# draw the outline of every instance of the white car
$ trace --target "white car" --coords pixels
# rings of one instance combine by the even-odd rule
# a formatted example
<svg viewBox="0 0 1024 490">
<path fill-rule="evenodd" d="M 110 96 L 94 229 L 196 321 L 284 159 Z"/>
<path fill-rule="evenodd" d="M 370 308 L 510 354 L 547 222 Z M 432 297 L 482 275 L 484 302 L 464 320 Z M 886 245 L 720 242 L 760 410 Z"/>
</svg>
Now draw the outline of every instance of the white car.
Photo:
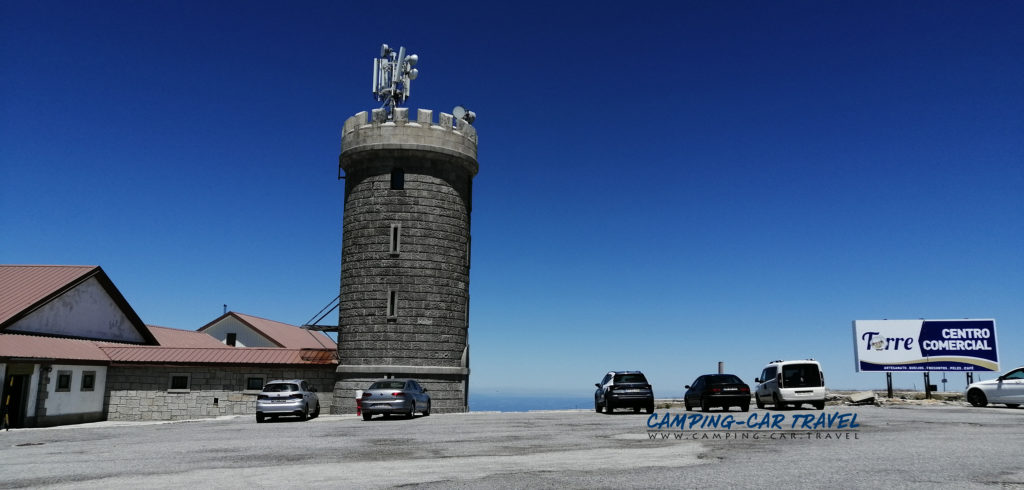
<svg viewBox="0 0 1024 490">
<path fill-rule="evenodd" d="M 1008 372 L 995 379 L 976 382 L 968 386 L 966 390 L 966 398 L 974 407 L 983 407 L 990 403 L 999 403 L 1011 408 L 1015 408 L 1024 403 L 1024 365 Z"/>
</svg>

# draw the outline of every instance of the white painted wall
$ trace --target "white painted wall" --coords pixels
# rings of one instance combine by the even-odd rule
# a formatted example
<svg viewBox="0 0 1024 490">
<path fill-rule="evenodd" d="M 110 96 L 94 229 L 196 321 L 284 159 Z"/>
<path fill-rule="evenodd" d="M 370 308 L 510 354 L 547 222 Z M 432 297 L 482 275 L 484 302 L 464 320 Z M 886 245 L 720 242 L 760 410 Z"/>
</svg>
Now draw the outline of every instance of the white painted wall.
<svg viewBox="0 0 1024 490">
<path fill-rule="evenodd" d="M 103 411 L 106 375 L 107 366 L 87 366 L 54 364 L 49 374 L 50 381 L 47 387 L 46 416 L 99 412 Z M 58 371 L 71 371 L 71 378 L 70 391 L 56 392 Z M 84 371 L 94 371 L 96 375 L 93 391 L 81 391 L 82 378 Z M 35 403 L 34 396 L 36 390 L 32 390 L 33 394 L 32 406 L 34 411 Z M 38 383 L 35 376 L 34 383 Z"/>
<path fill-rule="evenodd" d="M 202 331 L 226 344 L 227 333 L 236 333 L 236 347 L 278 347 L 273 342 L 259 334 L 233 316 L 228 316 L 217 323 Z"/>
<path fill-rule="evenodd" d="M 91 278 L 10 326 L 6 330 L 25 332 L 129 342 L 141 342 L 145 340 L 105 290 L 96 278 Z"/>
<path fill-rule="evenodd" d="M 28 399 L 25 406 L 25 416 L 31 417 L 35 416 L 36 406 L 38 396 L 38 388 L 40 368 L 39 363 L 32 366 L 34 368 L 29 380 L 28 391 Z"/>
</svg>

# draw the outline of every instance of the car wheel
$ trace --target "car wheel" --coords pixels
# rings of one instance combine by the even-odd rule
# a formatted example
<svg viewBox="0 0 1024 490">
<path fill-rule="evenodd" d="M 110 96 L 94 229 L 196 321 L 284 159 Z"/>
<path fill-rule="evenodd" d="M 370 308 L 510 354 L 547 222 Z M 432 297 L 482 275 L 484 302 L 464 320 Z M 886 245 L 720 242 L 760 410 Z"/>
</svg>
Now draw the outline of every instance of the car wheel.
<svg viewBox="0 0 1024 490">
<path fill-rule="evenodd" d="M 687 402 L 684 399 L 684 406 L 686 411 L 691 411 L 693 407 Z"/>
<path fill-rule="evenodd" d="M 597 396 L 594 399 L 594 411 L 600 414 L 602 410 L 601 405 L 597 400 Z"/>
<path fill-rule="evenodd" d="M 1009 408 L 1018 408 L 1019 406 L 1020 405 L 1015 403 L 1013 404 L 1008 404 L 1010 403 L 1004 405 Z"/>
<path fill-rule="evenodd" d="M 611 401 L 612 400 L 610 400 L 606 398 L 604 406 L 606 413 L 610 414 L 614 412 L 614 407 Z"/>
<path fill-rule="evenodd" d="M 765 405 L 756 394 L 754 398 L 756 406 L 759 409 L 764 409 Z"/>
<path fill-rule="evenodd" d="M 773 405 L 776 410 L 782 410 L 786 408 L 784 404 L 782 404 L 779 398 L 777 393 L 773 394 Z"/>
<path fill-rule="evenodd" d="M 431 405 L 431 401 L 429 400 L 428 399 L 426 409 L 423 410 L 422 415 L 424 416 L 428 416 L 430 415 Z"/>
<path fill-rule="evenodd" d="M 301 421 L 305 421 L 309 419 L 309 410 L 307 405 L 299 415 L 299 420 Z"/>
<path fill-rule="evenodd" d="M 824 410 L 825 406 L 826 405 L 824 401 L 820 401 L 822 402 L 815 402 L 814 405 L 815 409 L 820 410 Z"/>
<path fill-rule="evenodd" d="M 311 418 L 316 418 L 319 416 L 320 412 L 320 406 L 318 401 L 314 411 L 311 416 Z"/>
<path fill-rule="evenodd" d="M 256 414 L 256 422 L 259 423 L 264 423 L 265 421 L 265 416 L 261 414 Z"/>
<path fill-rule="evenodd" d="M 371 420 L 372 416 L 373 415 L 367 412 L 363 412 L 362 415 L 363 420 L 366 421 L 367 421 Z"/>
<path fill-rule="evenodd" d="M 633 412 L 635 413 L 639 413 L 641 411 L 641 407 L 639 406 L 634 406 L 633 408 Z"/>
<path fill-rule="evenodd" d="M 793 407 L 791 408 L 796 409 L 801 409 L 799 408 L 803 405 L 800 403 L 795 403 L 790 405 Z"/>
<path fill-rule="evenodd" d="M 750 408 L 750 407 L 749 403 L 745 404 L 740 406 L 742 407 L 740 407 L 743 412 L 748 412 Z"/>
<path fill-rule="evenodd" d="M 985 407 L 988 402 L 986 397 L 984 393 L 979 389 L 973 389 L 968 392 L 967 399 L 970 404 L 975 407 Z"/>
<path fill-rule="evenodd" d="M 654 413 L 654 405 L 653 403 L 649 403 L 645 408 L 646 413 L 650 414 L 653 413 Z"/>
<path fill-rule="evenodd" d="M 702 412 L 706 412 L 710 410 L 710 406 L 707 401 L 702 399 L 700 403 Z"/>
<path fill-rule="evenodd" d="M 414 417 L 414 414 L 416 410 L 416 406 L 414 401 L 409 410 L 405 415 L 407 416 L 405 417 L 410 419 Z"/>
</svg>

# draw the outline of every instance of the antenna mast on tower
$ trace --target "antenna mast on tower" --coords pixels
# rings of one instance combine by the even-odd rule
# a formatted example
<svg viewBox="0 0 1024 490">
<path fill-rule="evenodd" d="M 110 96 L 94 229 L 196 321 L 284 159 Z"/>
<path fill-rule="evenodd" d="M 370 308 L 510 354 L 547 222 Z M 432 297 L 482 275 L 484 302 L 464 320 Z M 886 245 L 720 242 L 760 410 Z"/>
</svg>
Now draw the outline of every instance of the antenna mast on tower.
<svg viewBox="0 0 1024 490">
<path fill-rule="evenodd" d="M 382 103 L 382 107 L 386 109 L 389 120 L 393 118 L 394 108 L 406 101 L 410 94 L 411 81 L 417 78 L 418 70 L 412 67 L 418 62 L 418 56 L 414 54 L 406 55 L 405 47 L 400 47 L 397 53 L 385 43 L 381 47 L 380 56 L 374 59 L 373 86 L 373 92 L 376 99 Z"/>
</svg>

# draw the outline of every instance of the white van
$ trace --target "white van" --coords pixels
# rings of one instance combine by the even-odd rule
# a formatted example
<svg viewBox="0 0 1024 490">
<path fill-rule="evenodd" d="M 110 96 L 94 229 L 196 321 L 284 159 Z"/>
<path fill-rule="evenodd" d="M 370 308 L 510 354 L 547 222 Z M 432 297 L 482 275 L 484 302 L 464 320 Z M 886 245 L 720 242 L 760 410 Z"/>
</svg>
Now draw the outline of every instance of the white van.
<svg viewBox="0 0 1024 490">
<path fill-rule="evenodd" d="M 773 361 L 766 366 L 759 377 L 754 380 L 757 384 L 754 395 L 756 406 L 763 409 L 766 404 L 772 404 L 775 409 L 781 409 L 789 405 L 798 408 L 805 403 L 812 404 L 817 410 L 823 410 L 825 406 L 825 390 L 824 376 L 819 363 L 811 358 L 806 360 L 785 361 L 779 360 Z"/>
</svg>

